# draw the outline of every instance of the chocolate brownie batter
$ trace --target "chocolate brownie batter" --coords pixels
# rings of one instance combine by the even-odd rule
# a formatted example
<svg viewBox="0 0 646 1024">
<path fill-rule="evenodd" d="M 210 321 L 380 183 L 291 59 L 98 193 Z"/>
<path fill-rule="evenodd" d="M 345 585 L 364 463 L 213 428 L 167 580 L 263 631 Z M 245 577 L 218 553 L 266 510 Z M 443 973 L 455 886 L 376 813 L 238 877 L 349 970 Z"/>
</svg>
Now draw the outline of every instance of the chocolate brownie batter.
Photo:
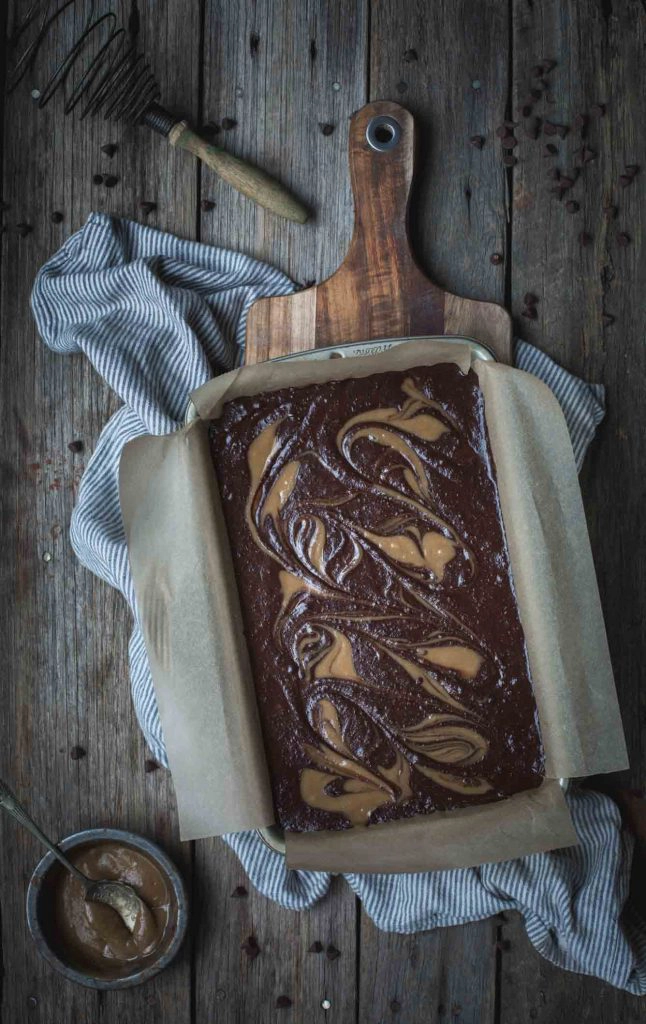
<svg viewBox="0 0 646 1024">
<path fill-rule="evenodd" d="M 464 374 L 452 363 L 268 393 L 226 403 L 221 418 L 210 425 L 210 441 L 233 555 L 278 819 L 286 830 L 340 829 L 496 800 L 541 784 L 543 757 L 522 629 L 514 593 L 481 394 L 474 371 Z"/>
</svg>

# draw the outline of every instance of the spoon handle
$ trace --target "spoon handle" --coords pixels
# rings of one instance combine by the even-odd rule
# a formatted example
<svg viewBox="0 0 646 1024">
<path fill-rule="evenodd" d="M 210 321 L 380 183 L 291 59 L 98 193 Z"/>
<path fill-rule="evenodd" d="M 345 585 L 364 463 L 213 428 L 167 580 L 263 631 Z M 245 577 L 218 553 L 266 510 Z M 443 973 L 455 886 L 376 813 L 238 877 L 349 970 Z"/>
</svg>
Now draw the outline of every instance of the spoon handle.
<svg viewBox="0 0 646 1024">
<path fill-rule="evenodd" d="M 70 872 L 87 888 L 89 881 L 48 838 L 35 823 L 4 782 L 0 779 L 0 806 L 17 821 L 37 838 L 64 866 Z"/>
</svg>

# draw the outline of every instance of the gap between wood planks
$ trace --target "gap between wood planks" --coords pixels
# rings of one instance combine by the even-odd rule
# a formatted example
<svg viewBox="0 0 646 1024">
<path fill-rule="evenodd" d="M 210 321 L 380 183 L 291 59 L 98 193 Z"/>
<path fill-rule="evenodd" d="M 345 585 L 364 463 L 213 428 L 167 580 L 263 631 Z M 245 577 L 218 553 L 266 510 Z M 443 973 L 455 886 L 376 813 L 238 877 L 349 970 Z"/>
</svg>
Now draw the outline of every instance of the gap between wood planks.
<svg viewBox="0 0 646 1024">
<path fill-rule="evenodd" d="M 0 90 L 0 182 L 3 182 L 4 170 L 4 140 L 5 110 L 5 90 L 3 86 Z M 3 944 L 2 911 L 2 904 L 0 901 L 0 1020 L 2 1016 L 2 1008 L 4 1001 L 4 980 L 5 974 L 4 967 Z M 8 3 L 0 3 L 0 44 L 5 52 L 8 28 Z M 3 293 L 1 285 L 3 279 L 2 275 L 3 263 L 3 251 L 0 245 L 0 316 Z M 0 337 L 0 345 L 3 341 Z M 4 196 L 0 196 L 4 201 Z"/>
</svg>

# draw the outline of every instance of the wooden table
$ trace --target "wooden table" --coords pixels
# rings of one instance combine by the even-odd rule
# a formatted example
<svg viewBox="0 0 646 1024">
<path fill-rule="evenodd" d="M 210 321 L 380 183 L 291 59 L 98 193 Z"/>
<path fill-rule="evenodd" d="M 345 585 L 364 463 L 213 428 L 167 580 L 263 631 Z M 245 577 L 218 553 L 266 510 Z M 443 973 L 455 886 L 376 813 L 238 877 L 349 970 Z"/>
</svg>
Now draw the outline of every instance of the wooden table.
<svg viewBox="0 0 646 1024">
<path fill-rule="evenodd" d="M 219 136 L 229 150 L 253 158 L 288 183 L 317 209 L 316 219 L 300 228 L 265 214 L 152 133 L 63 117 L 58 100 L 39 113 L 30 94 L 38 75 L 5 103 L 3 170 L 6 230 L 2 244 L 1 545 L 2 722 L 0 772 L 54 837 L 99 824 L 132 828 L 159 840 L 180 864 L 193 891 L 193 930 L 176 964 L 151 984 L 124 993 L 97 994 L 65 983 L 39 959 L 25 929 L 25 886 L 40 851 L 31 837 L 2 819 L 3 1021 L 78 1024 L 305 1021 L 351 1024 L 458 1022 L 646 1021 L 646 1003 L 599 982 L 553 969 L 529 945 L 518 914 L 408 937 L 377 932 L 346 885 L 337 878 L 328 897 L 309 913 L 286 912 L 255 892 L 236 900 L 229 894 L 247 880 L 236 858 L 220 840 L 179 844 L 172 781 L 165 770 L 145 772 L 147 753 L 132 710 L 126 662 L 130 615 L 122 598 L 77 563 L 68 538 L 68 525 L 85 465 L 117 401 L 83 357 L 59 359 L 38 340 L 28 298 L 35 272 L 94 209 L 142 220 L 141 200 L 158 204 L 146 222 L 178 234 L 252 253 L 277 264 L 300 282 L 323 279 L 341 262 L 351 232 L 352 210 L 346 160 L 348 116 L 371 98 L 389 98 L 407 105 L 420 121 L 420 173 L 412 210 L 413 236 L 421 262 L 441 285 L 461 295 L 503 302 L 513 311 L 518 331 L 573 371 L 607 386 L 608 414 L 583 475 L 589 522 L 632 763 L 622 786 L 643 784 L 645 568 L 643 507 L 646 251 L 642 246 L 646 173 L 644 110 L 646 12 L 635 0 L 486 0 L 420 3 L 410 0 L 166 0 L 126 0 L 122 16 L 139 7 L 140 35 L 170 106 L 202 123 L 232 117 L 238 124 Z M 570 194 L 581 206 L 571 214 L 549 191 L 548 167 L 572 168 L 576 134 L 530 140 L 518 128 L 517 166 L 505 170 L 495 126 L 519 111 L 532 87 L 531 67 L 544 57 L 558 61 L 536 111 L 566 125 L 597 103 L 606 103 L 606 115 L 591 122 L 587 144 L 596 153 Z M 241 942 L 253 932 L 263 952 L 251 963 L 240 950 Z M 306 952 L 314 939 L 340 949 L 337 960 Z M 642 164 L 643 170 L 625 190 L 617 184 L 626 164 Z M 539 298 L 536 321 L 521 317 L 528 290 Z M 120 180 L 111 190 L 92 183 L 95 172 L 114 173 Z M 274 1009 L 282 993 L 292 998 L 291 1010 Z M 607 201 L 619 205 L 617 219 L 603 215 Z M 111 159 L 100 150 L 109 141 L 120 147 Z M 547 142 L 558 146 L 557 157 L 543 157 Z M 77 438 L 86 446 L 80 455 L 67 448 Z M 77 760 L 69 755 L 75 745 L 87 752 Z M 486 136 L 481 151 L 468 138 Z"/>
</svg>

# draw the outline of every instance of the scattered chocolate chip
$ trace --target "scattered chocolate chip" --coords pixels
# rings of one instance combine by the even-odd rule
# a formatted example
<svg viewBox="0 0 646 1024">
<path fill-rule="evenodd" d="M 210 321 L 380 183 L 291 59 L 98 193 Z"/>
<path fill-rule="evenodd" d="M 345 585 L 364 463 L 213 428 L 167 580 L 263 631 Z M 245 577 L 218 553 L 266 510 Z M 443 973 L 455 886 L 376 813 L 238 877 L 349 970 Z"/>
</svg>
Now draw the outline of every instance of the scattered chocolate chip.
<svg viewBox="0 0 646 1024">
<path fill-rule="evenodd" d="M 537 139 L 541 128 L 541 120 L 537 117 L 531 117 L 526 123 L 524 127 L 525 136 L 531 139 Z"/>
<path fill-rule="evenodd" d="M 572 187 L 575 183 L 575 179 L 571 177 L 567 176 L 561 175 L 560 180 L 560 186 L 564 189 L 568 189 Z"/>
<path fill-rule="evenodd" d="M 397 82 L 396 89 L 398 93 L 402 94 L 408 91 L 408 85 L 404 80 Z"/>
<path fill-rule="evenodd" d="M 106 188 L 113 188 L 118 184 L 119 180 L 118 176 L 114 175 L 107 175 L 104 179 L 104 184 Z"/>
<path fill-rule="evenodd" d="M 253 935 L 250 935 L 241 945 L 241 949 L 245 952 L 246 956 L 252 961 L 259 955 L 260 951 L 257 941 Z"/>
<path fill-rule="evenodd" d="M 334 131 L 334 125 L 330 123 L 319 123 L 319 127 L 321 132 L 324 136 L 330 136 Z"/>
<path fill-rule="evenodd" d="M 596 118 L 600 118 L 604 116 L 606 112 L 606 105 L 601 103 L 592 106 L 590 110 L 591 115 Z"/>
<path fill-rule="evenodd" d="M 511 130 L 503 123 L 496 128 L 495 133 L 499 138 L 503 139 L 511 134 Z"/>
<path fill-rule="evenodd" d="M 513 150 L 518 144 L 518 140 L 511 134 L 501 139 L 501 145 L 503 149 L 508 150 Z"/>
<path fill-rule="evenodd" d="M 558 154 L 558 147 L 553 144 L 549 143 L 544 146 L 543 153 L 543 157 L 549 157 L 554 156 Z"/>
<path fill-rule="evenodd" d="M 529 292 L 525 294 L 523 302 L 527 306 L 534 306 L 539 302 L 538 297 L 534 294 Z"/>
<path fill-rule="evenodd" d="M 512 152 L 504 152 L 502 159 L 502 164 L 508 167 L 512 167 L 516 165 L 518 161 Z"/>
<path fill-rule="evenodd" d="M 536 320 L 538 315 L 535 307 L 533 305 L 522 310 L 521 315 L 525 318 L 532 320 Z"/>
<path fill-rule="evenodd" d="M 101 150 L 104 154 L 110 158 L 114 156 L 117 151 L 118 147 L 115 143 L 108 143 L 101 146 Z"/>
<path fill-rule="evenodd" d="M 490 255 L 490 262 L 494 265 L 499 265 L 503 263 L 504 259 L 503 254 L 496 252 Z"/>
<path fill-rule="evenodd" d="M 588 117 L 586 114 L 580 113 L 574 119 L 573 125 L 576 130 L 582 134 L 584 133 L 587 127 L 588 121 Z"/>
<path fill-rule="evenodd" d="M 543 79 L 541 79 L 536 82 L 536 89 L 544 93 L 548 90 L 549 86 L 548 82 Z"/>
<path fill-rule="evenodd" d="M 482 135 L 472 135 L 469 140 L 470 144 L 475 148 L 480 150 L 483 148 L 485 141 L 485 137 Z"/>
<path fill-rule="evenodd" d="M 50 218 L 52 223 L 57 224 L 61 223 L 64 219 L 64 215 L 59 211 L 53 211 Z"/>
<path fill-rule="evenodd" d="M 623 189 L 631 185 L 635 177 L 631 175 L 624 174 L 619 177 L 619 184 Z"/>
<path fill-rule="evenodd" d="M 403 55 L 403 59 L 405 63 L 410 63 L 414 62 L 418 60 L 418 56 L 417 51 L 413 48 L 412 48 L 405 51 Z"/>
<path fill-rule="evenodd" d="M 612 325 L 615 321 L 614 315 L 604 312 L 602 315 L 602 322 L 604 326 L 608 326 Z"/>
<path fill-rule="evenodd" d="M 532 77 L 537 78 L 542 78 L 544 74 L 544 68 L 542 64 L 538 64 L 531 69 L 531 73 Z"/>
<path fill-rule="evenodd" d="M 618 206 L 611 203 L 608 203 L 603 206 L 603 210 L 605 215 L 608 219 L 615 219 L 618 214 Z"/>
<path fill-rule="evenodd" d="M 67 446 L 69 451 L 73 453 L 81 453 L 84 449 L 84 443 L 81 439 L 77 439 L 69 442 Z"/>
<path fill-rule="evenodd" d="M 548 74 L 551 71 L 557 66 L 557 61 L 550 59 L 542 59 L 541 62 L 544 70 L 544 74 Z"/>
<path fill-rule="evenodd" d="M 216 204 L 211 200 L 205 199 L 201 199 L 200 206 L 203 212 L 210 212 L 215 208 Z"/>
<path fill-rule="evenodd" d="M 628 233 L 624 232 L 620 232 L 617 236 L 617 244 L 621 247 L 627 247 L 631 241 L 631 237 Z"/>
<path fill-rule="evenodd" d="M 286 995 L 279 995 L 276 1000 L 276 1008 L 289 1008 L 292 1004 L 292 1000 Z"/>
<path fill-rule="evenodd" d="M 533 111 L 533 106 L 530 104 L 525 104 L 521 109 L 521 114 L 523 118 L 528 118 L 532 115 Z"/>
<path fill-rule="evenodd" d="M 144 769 L 145 773 L 150 773 L 154 772 L 158 770 L 160 766 L 155 760 L 151 759 L 146 759 L 144 763 Z"/>
<path fill-rule="evenodd" d="M 231 894 L 231 898 L 244 898 L 248 896 L 248 892 L 246 888 L 241 885 L 237 885 Z"/>
<path fill-rule="evenodd" d="M 544 134 L 550 136 L 557 135 L 562 139 L 566 137 L 569 131 L 569 127 L 565 125 L 547 121 L 544 123 L 543 130 Z"/>
<path fill-rule="evenodd" d="M 633 179 L 639 171 L 639 165 L 635 164 L 631 164 L 627 166 L 626 164 L 624 173 Z"/>
<path fill-rule="evenodd" d="M 561 173 L 559 169 L 555 167 L 553 167 L 548 170 L 547 175 L 550 178 L 556 181 L 560 180 L 560 175 Z"/>
<path fill-rule="evenodd" d="M 545 94 L 545 98 L 546 102 L 550 104 L 554 104 L 556 101 L 556 97 L 554 93 L 550 92 L 546 92 Z"/>
<path fill-rule="evenodd" d="M 339 957 L 341 953 L 333 944 L 329 944 L 326 949 L 326 956 L 328 960 L 333 961 Z"/>
<path fill-rule="evenodd" d="M 82 747 L 77 745 L 71 748 L 70 753 L 70 758 L 73 760 L 80 760 L 86 756 L 86 750 Z"/>
<path fill-rule="evenodd" d="M 529 90 L 529 94 L 530 100 L 533 102 L 540 100 L 542 95 L 542 90 L 535 88 Z"/>
<path fill-rule="evenodd" d="M 33 230 L 33 226 L 26 222 L 23 222 L 16 224 L 15 229 L 17 233 L 20 237 L 27 237 Z"/>
<path fill-rule="evenodd" d="M 249 46 L 250 54 L 253 58 L 258 52 L 260 41 L 260 35 L 255 32 L 251 32 L 249 39 Z"/>
<path fill-rule="evenodd" d="M 322 952 L 324 947 L 322 943 L 318 940 L 313 942 L 311 946 L 309 947 L 308 952 L 318 954 Z"/>
<path fill-rule="evenodd" d="M 400 1002 L 396 999 L 392 999 L 389 1004 L 389 1007 L 392 1013 L 398 1013 L 402 1007 Z"/>
<path fill-rule="evenodd" d="M 229 117 L 224 117 L 221 122 L 222 129 L 226 131 L 233 129 L 237 126 L 237 120 Z"/>
<path fill-rule="evenodd" d="M 93 175 L 92 180 L 95 185 L 99 185 L 103 184 L 104 180 L 104 175 L 98 173 Z"/>
<path fill-rule="evenodd" d="M 589 233 L 583 230 L 578 237 L 579 242 L 581 246 L 586 247 L 592 244 L 593 240 L 593 236 Z"/>
<path fill-rule="evenodd" d="M 157 204 L 152 201 L 141 201 L 139 204 L 140 209 L 145 216 L 151 213 L 157 209 Z"/>
<path fill-rule="evenodd" d="M 583 144 L 574 154 L 575 161 L 578 166 L 582 166 L 596 158 L 596 154 L 593 150 Z"/>
<path fill-rule="evenodd" d="M 575 200 L 569 200 L 565 205 L 567 212 L 573 214 L 579 211 L 581 205 Z"/>
</svg>

